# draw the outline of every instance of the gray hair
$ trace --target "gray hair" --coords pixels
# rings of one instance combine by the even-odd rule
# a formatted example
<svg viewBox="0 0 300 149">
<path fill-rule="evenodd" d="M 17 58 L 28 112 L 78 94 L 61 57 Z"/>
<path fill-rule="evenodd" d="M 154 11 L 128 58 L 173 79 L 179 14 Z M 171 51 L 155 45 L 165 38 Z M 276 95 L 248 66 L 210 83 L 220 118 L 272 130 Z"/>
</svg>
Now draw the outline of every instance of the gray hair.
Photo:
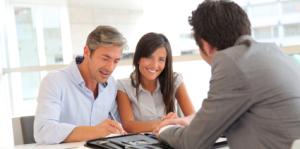
<svg viewBox="0 0 300 149">
<path fill-rule="evenodd" d="M 87 38 L 86 45 L 90 50 L 92 52 L 96 49 L 101 46 L 119 46 L 123 48 L 123 49 L 127 47 L 127 42 L 125 38 L 116 28 L 109 26 L 97 26 L 88 36 Z"/>
</svg>

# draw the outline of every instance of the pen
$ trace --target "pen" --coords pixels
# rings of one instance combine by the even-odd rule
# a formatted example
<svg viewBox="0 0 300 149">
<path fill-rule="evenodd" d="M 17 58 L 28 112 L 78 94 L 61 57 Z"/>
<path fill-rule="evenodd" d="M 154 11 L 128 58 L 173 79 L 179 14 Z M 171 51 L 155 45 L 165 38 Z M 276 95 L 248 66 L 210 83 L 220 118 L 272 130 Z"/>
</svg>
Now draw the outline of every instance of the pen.
<svg viewBox="0 0 300 149">
<path fill-rule="evenodd" d="M 116 120 L 115 116 L 113 116 L 115 115 L 111 113 L 113 112 L 109 112 L 109 116 L 112 120 Z"/>
<path fill-rule="evenodd" d="M 116 121 L 121 129 L 120 135 L 121 134 L 126 134 L 126 133 L 123 128 L 122 126 L 118 121 L 112 112 L 109 112 L 109 116 L 112 120 Z"/>
</svg>

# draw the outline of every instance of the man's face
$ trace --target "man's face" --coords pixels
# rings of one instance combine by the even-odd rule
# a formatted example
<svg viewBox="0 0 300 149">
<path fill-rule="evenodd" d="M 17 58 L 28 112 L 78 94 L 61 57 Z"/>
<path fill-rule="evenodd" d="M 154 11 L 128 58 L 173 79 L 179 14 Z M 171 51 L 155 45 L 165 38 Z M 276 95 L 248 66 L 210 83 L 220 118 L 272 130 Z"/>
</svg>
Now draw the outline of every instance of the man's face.
<svg viewBox="0 0 300 149">
<path fill-rule="evenodd" d="M 101 46 L 96 49 L 95 49 L 93 53 L 90 52 L 90 50 L 88 50 L 87 55 L 85 59 L 87 59 L 88 69 L 92 80 L 94 80 L 100 83 L 104 83 L 108 80 L 109 76 L 110 76 L 120 60 L 122 52 L 122 48 L 118 46 Z"/>
</svg>

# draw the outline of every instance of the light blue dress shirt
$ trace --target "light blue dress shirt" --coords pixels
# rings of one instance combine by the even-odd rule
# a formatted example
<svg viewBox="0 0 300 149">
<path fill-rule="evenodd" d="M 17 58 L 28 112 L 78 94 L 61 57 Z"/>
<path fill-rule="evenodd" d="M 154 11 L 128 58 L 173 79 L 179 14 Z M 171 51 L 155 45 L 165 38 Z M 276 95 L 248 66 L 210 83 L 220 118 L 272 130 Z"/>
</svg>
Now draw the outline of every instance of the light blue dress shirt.
<svg viewBox="0 0 300 149">
<path fill-rule="evenodd" d="M 117 118 L 118 116 L 115 100 L 116 94 L 116 83 L 112 76 L 109 78 L 106 84 L 99 84 L 99 90 L 98 97 L 95 99 L 92 91 L 87 88 L 78 68 L 79 67 L 74 61 L 71 65 L 64 69 L 49 73 L 41 82 L 38 98 L 38 103 L 34 125 L 34 136 L 37 143 L 42 144 L 53 144 L 60 143 L 65 140 L 75 127 L 80 126 L 92 126 L 100 123 L 109 117 L 109 112 L 113 112 Z"/>
</svg>

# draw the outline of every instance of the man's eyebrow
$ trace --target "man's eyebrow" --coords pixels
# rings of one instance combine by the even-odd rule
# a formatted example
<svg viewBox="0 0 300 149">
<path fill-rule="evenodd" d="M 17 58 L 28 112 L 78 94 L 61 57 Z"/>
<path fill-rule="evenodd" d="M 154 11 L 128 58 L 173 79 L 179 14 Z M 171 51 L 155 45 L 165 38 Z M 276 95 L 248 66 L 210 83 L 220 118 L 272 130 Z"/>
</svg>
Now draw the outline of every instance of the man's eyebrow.
<svg viewBox="0 0 300 149">
<path fill-rule="evenodd" d="M 110 58 L 111 60 L 112 57 L 106 54 L 104 54 L 100 56 L 103 56 L 101 57 Z"/>
<path fill-rule="evenodd" d="M 114 59 L 109 55 L 105 54 L 103 55 L 101 56 L 103 57 L 111 59 Z M 116 58 L 116 60 L 121 60 L 120 56 L 119 58 Z"/>
</svg>

